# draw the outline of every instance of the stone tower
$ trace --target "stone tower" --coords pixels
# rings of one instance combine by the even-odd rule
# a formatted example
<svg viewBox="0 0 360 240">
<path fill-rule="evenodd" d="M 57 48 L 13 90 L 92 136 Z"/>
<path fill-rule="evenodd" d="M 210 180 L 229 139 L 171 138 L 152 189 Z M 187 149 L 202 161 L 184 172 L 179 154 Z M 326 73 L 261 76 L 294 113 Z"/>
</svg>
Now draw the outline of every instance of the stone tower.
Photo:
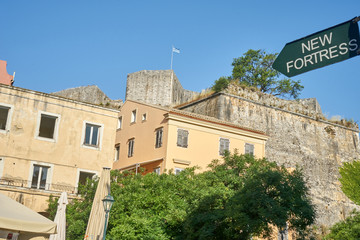
<svg viewBox="0 0 360 240">
<path fill-rule="evenodd" d="M 190 100 L 199 94 L 192 91 L 186 90 L 183 88 L 173 70 L 143 70 L 138 72 L 128 74 L 127 79 L 126 95 L 125 99 L 133 100 L 153 104 L 165 106 L 171 106 L 179 104 Z"/>
</svg>

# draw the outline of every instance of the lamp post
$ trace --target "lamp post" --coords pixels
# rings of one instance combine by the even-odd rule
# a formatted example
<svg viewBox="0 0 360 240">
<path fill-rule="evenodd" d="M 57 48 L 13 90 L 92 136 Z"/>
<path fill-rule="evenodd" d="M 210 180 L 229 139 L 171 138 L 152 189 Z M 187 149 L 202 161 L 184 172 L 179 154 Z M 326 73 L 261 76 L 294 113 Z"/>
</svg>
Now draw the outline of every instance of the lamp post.
<svg viewBox="0 0 360 240">
<path fill-rule="evenodd" d="M 114 201 L 115 201 L 113 197 L 109 194 L 102 200 L 103 202 L 104 210 L 106 214 L 105 215 L 105 223 L 104 227 L 103 240 L 105 240 L 107 227 L 107 223 L 108 215 L 110 211 Z"/>
</svg>

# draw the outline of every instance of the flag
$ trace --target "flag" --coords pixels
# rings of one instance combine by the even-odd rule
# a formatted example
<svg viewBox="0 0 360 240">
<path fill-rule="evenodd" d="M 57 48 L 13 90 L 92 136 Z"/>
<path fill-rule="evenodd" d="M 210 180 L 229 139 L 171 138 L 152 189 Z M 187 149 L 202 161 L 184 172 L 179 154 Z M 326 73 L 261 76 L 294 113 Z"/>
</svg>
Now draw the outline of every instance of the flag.
<svg viewBox="0 0 360 240">
<path fill-rule="evenodd" d="M 173 47 L 172 46 L 172 51 L 176 53 L 180 53 L 180 49 Z"/>
</svg>

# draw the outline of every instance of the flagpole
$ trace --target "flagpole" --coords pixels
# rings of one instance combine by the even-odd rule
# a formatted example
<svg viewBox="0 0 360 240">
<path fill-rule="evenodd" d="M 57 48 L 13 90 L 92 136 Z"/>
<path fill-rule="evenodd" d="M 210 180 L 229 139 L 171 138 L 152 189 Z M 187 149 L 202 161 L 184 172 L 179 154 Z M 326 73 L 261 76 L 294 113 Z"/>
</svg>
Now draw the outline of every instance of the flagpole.
<svg viewBox="0 0 360 240">
<path fill-rule="evenodd" d="M 172 51 L 171 58 L 171 83 L 172 85 L 173 77 L 173 71 L 172 70 L 173 60 L 174 46 L 172 46 L 172 50 L 170 51 Z"/>
<path fill-rule="evenodd" d="M 171 58 L 171 73 L 170 88 L 172 92 L 173 82 L 173 72 L 172 70 L 173 60 L 174 46 L 172 46 L 171 53 L 172 51 Z M 172 93 L 170 96 L 171 96 L 170 99 L 171 97 L 170 101 L 172 105 L 173 99 Z"/>
<path fill-rule="evenodd" d="M 172 71 L 173 59 L 173 51 L 174 53 L 173 49 L 174 47 L 172 45 L 172 49 L 171 52 L 172 50 L 171 59 L 171 69 Z"/>
</svg>

